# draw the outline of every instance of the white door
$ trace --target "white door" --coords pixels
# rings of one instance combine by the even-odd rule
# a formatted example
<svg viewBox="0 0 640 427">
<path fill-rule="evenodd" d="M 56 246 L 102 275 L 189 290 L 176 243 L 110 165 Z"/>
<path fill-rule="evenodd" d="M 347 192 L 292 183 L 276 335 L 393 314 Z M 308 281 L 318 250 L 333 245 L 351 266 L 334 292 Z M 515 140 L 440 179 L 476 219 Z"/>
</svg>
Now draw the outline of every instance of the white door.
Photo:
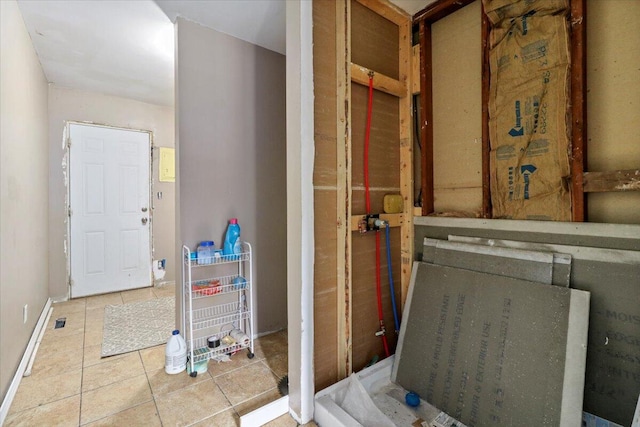
<svg viewBox="0 0 640 427">
<path fill-rule="evenodd" d="M 71 297 L 78 297 L 143 287 L 152 285 L 150 230 L 150 140 L 149 133 L 86 125 L 70 124 L 69 170 L 70 218 L 70 261 Z"/>
</svg>

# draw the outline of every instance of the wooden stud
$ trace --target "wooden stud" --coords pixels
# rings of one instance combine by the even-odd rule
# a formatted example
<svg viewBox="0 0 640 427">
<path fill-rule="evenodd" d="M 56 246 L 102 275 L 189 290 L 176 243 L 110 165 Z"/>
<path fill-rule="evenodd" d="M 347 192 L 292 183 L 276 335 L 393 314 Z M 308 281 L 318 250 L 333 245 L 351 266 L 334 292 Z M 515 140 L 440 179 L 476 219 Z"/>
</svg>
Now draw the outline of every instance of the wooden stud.
<svg viewBox="0 0 640 427">
<path fill-rule="evenodd" d="M 420 74 L 421 84 L 420 82 L 421 92 L 420 102 L 421 112 L 420 135 L 422 149 L 421 152 L 422 176 L 422 215 L 425 216 L 434 212 L 434 190 L 433 157 L 433 110 L 432 87 L 432 62 L 431 39 L 431 26 L 423 20 L 419 24 L 419 32 L 421 55 Z"/>
<path fill-rule="evenodd" d="M 571 39 L 571 104 L 571 157 L 570 161 L 571 175 L 572 220 L 580 222 L 587 220 L 586 214 L 587 207 L 583 184 L 584 180 L 583 175 L 586 169 L 587 149 L 587 142 L 586 78 L 586 0 L 570 0 L 571 12 L 570 17 Z"/>
<path fill-rule="evenodd" d="M 490 152 L 489 113 L 488 109 L 490 94 L 490 71 L 489 54 L 490 50 L 489 41 L 489 32 L 490 30 L 488 17 L 486 15 L 483 2 L 481 6 L 481 37 L 483 61 L 482 64 L 482 157 L 482 209 L 481 214 L 483 218 L 492 218 L 492 212 L 490 182 Z"/>
<path fill-rule="evenodd" d="M 369 73 L 373 72 L 373 83 L 374 89 L 399 97 L 405 97 L 407 93 L 407 85 L 400 81 L 392 78 L 359 65 L 351 63 L 351 80 L 357 83 L 368 87 L 369 83 Z"/>
<path fill-rule="evenodd" d="M 379 214 L 379 218 L 389 223 L 390 228 L 406 226 L 407 222 L 411 222 L 410 217 L 411 219 L 412 211 L 407 214 L 402 213 L 396 214 L 385 214 L 383 213 Z M 365 218 L 365 215 L 352 215 L 350 221 L 350 228 L 352 232 L 359 232 L 359 222 Z"/>
<path fill-rule="evenodd" d="M 412 47 L 411 72 L 411 95 L 420 94 L 420 46 L 419 44 Z"/>
<path fill-rule="evenodd" d="M 584 192 L 609 192 L 632 191 L 640 191 L 640 168 L 633 170 L 623 170 L 604 172 L 584 172 L 583 188 Z"/>
<path fill-rule="evenodd" d="M 337 167 L 337 276 L 338 351 L 337 364 L 338 380 L 345 378 L 352 373 L 352 328 L 351 267 L 352 263 L 350 218 L 351 218 L 351 136 L 350 124 L 351 74 L 350 36 L 351 32 L 350 23 L 350 0 L 336 0 L 336 61 L 337 149 L 336 153 Z"/>
<path fill-rule="evenodd" d="M 445 17 L 450 14 L 462 8 L 476 0 L 438 0 L 415 14 L 413 18 L 414 22 L 419 22 L 426 21 L 429 25 L 434 22 Z"/>
<path fill-rule="evenodd" d="M 401 308 L 403 308 L 408 292 L 411 275 L 413 258 L 413 227 L 412 212 L 414 203 L 413 196 L 413 146 L 412 127 L 413 123 L 412 112 L 412 98 L 406 90 L 404 96 L 400 98 L 399 103 L 400 156 L 400 192 L 404 201 L 404 208 L 405 220 L 401 225 Z M 405 19 L 405 22 L 399 25 L 399 79 L 405 88 L 409 88 L 411 71 L 412 45 L 412 25 L 410 19 Z"/>
</svg>

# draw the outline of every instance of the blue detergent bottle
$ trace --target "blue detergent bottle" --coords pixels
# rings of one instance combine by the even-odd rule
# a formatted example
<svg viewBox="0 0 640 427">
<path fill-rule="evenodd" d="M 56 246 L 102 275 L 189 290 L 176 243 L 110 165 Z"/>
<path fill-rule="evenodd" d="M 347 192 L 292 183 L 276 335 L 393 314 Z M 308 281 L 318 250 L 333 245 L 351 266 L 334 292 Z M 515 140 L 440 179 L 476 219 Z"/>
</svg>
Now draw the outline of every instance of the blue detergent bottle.
<svg viewBox="0 0 640 427">
<path fill-rule="evenodd" d="M 230 218 L 229 223 L 226 234 L 223 247 L 223 256 L 239 254 L 243 251 L 242 250 L 240 235 L 240 227 L 237 221 L 237 218 Z"/>
</svg>

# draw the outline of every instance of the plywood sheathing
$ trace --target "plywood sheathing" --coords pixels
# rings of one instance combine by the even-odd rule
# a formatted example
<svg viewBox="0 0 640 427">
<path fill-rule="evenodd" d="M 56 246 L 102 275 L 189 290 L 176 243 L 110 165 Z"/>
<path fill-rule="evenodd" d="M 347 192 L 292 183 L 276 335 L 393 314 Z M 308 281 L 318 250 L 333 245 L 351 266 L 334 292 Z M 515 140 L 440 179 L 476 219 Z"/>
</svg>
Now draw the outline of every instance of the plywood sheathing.
<svg viewBox="0 0 640 427">
<path fill-rule="evenodd" d="M 360 235 L 357 230 L 352 232 L 352 277 L 353 283 L 352 306 L 353 369 L 362 369 L 374 355 L 384 357 L 382 340 L 374 334 L 379 329 L 377 314 L 375 256 L 375 233 Z M 400 159 L 399 102 L 398 97 L 376 90 L 373 99 L 369 152 L 369 175 L 371 206 L 371 213 L 383 213 L 383 198 L 386 193 L 400 193 Z M 356 1 L 351 2 L 351 52 L 352 62 L 397 80 L 399 76 L 399 34 L 397 25 Z M 352 84 L 351 92 L 352 122 L 352 188 L 351 197 L 353 214 L 365 214 L 364 165 L 364 148 L 368 95 L 368 87 L 360 84 Z M 382 284 L 382 302 L 390 349 L 395 349 L 395 341 L 388 283 L 386 258 L 384 250 L 381 254 Z M 393 229 L 392 244 L 392 255 L 394 260 L 399 260 L 399 233 Z M 394 268 L 395 284 L 400 282 L 400 264 L 395 262 Z"/>
<path fill-rule="evenodd" d="M 353 332 L 353 371 L 358 371 L 367 365 L 375 354 L 383 359 L 384 353 L 381 338 L 375 336 L 375 332 L 379 329 L 377 313 L 377 303 L 375 287 L 375 236 L 371 235 L 359 235 L 356 231 L 353 235 L 353 292 L 352 296 L 353 302 L 352 326 Z M 382 302 L 388 343 L 391 350 L 395 349 L 396 343 L 396 336 L 394 332 L 394 322 L 389 289 L 386 256 L 386 244 L 383 231 L 381 237 L 381 278 Z M 395 295 L 396 301 L 401 301 L 400 282 L 400 231 L 397 227 L 391 230 L 391 241 L 392 263 L 395 287 Z"/>
<path fill-rule="evenodd" d="M 410 83 L 411 48 L 410 41 L 410 17 L 384 0 L 350 0 L 328 1 L 318 0 L 313 3 L 314 35 L 315 129 L 316 153 L 314 169 L 316 257 L 315 270 L 315 383 L 317 389 L 324 388 L 365 365 L 373 355 L 383 356 L 381 341 L 375 334 L 378 329 L 375 289 L 375 243 L 373 233 L 361 237 L 357 230 L 358 214 L 365 214 L 363 167 L 363 154 L 368 88 L 359 83 L 368 83 L 368 71 L 373 70 L 375 87 L 370 152 L 371 209 L 373 213 L 383 213 L 383 195 L 389 193 L 402 194 L 404 198 L 404 213 L 390 215 L 393 270 L 397 302 L 401 304 L 409 282 L 413 243 L 412 234 L 412 167 Z M 381 266 L 384 314 L 390 343 L 395 346 L 394 325 L 388 284 L 385 237 L 382 230 Z"/>
<path fill-rule="evenodd" d="M 314 135 L 316 151 L 314 165 L 314 194 L 315 238 L 314 289 L 314 375 L 316 389 L 321 389 L 338 381 L 337 336 L 338 325 L 337 264 L 337 235 L 336 231 L 337 215 L 337 173 L 336 160 L 337 154 L 336 55 L 336 6 L 333 0 L 315 0 L 313 6 L 314 104 Z"/>
</svg>

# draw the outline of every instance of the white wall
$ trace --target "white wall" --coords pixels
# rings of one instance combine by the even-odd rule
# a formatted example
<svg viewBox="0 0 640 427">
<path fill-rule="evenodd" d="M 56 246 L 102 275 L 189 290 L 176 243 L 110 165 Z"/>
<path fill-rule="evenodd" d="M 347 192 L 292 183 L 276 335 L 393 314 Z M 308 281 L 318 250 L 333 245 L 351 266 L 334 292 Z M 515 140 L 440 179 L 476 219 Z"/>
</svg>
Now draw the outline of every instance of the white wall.
<svg viewBox="0 0 640 427">
<path fill-rule="evenodd" d="M 279 54 L 180 18 L 177 22 L 176 95 L 178 174 L 178 194 L 179 206 L 176 245 L 185 244 L 194 249 L 201 240 L 212 240 L 220 248 L 229 218 L 237 217 L 242 230 L 241 238 L 253 245 L 254 297 L 257 306 L 255 323 L 257 332 L 269 332 L 286 327 L 286 253 L 287 249 L 286 178 L 285 57 Z"/>
<path fill-rule="evenodd" d="M 2 0 L 0 4 L 1 28 L 0 39 L 0 225 L 0 397 L 4 398 L 41 312 L 48 298 L 48 226 L 47 215 L 48 193 L 47 161 L 48 151 L 47 81 L 39 62 L 15 0 Z M 23 305 L 28 305 L 28 320 L 23 324 Z"/>
<path fill-rule="evenodd" d="M 174 147 L 175 130 L 174 125 L 174 108 L 150 104 L 119 97 L 84 91 L 58 87 L 51 85 L 49 92 L 49 179 L 50 183 L 49 198 L 49 260 L 50 264 L 49 287 L 51 297 L 55 300 L 66 298 L 68 292 L 66 262 L 64 247 L 66 228 L 65 188 L 62 164 L 64 153 L 62 141 L 65 121 L 84 121 L 119 127 L 152 131 L 154 147 Z M 175 183 L 158 182 L 158 169 L 159 149 L 153 155 L 153 235 L 154 259 L 166 259 L 166 274 L 162 281 L 174 281 L 176 272 L 175 258 Z M 157 192 L 163 192 L 163 199 L 158 199 Z"/>
</svg>

